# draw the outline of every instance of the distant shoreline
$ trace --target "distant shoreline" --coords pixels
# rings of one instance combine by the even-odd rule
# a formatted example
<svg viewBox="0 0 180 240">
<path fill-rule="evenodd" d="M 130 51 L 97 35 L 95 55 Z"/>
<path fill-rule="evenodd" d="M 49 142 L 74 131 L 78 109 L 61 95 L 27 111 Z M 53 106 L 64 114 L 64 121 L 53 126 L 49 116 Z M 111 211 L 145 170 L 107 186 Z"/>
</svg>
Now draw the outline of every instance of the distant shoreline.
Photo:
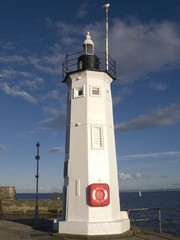
<svg viewBox="0 0 180 240">
<path fill-rule="evenodd" d="M 176 191 L 180 191 L 180 188 L 176 188 L 172 189 L 150 189 L 142 190 L 144 189 L 130 190 L 120 190 L 120 192 L 138 192 L 140 190 L 143 192 L 170 192 L 174 191 L 172 192 Z"/>
<path fill-rule="evenodd" d="M 135 190 L 120 190 L 120 193 L 136 192 L 138 192 L 140 190 L 143 192 L 166 192 L 164 191 L 168 192 L 175 191 L 180 191 L 180 188 L 166 189 L 140 189 L 142 188 Z M 37 193 L 33 192 L 16 192 L 16 194 L 30 194 L 34 195 Z M 50 195 L 54 194 L 52 193 L 54 192 L 47 192 L 49 193 L 41 192 L 40 191 L 39 195 L 45 194 Z M 58 193 L 61 195 L 64 193 L 60 192 Z"/>
</svg>

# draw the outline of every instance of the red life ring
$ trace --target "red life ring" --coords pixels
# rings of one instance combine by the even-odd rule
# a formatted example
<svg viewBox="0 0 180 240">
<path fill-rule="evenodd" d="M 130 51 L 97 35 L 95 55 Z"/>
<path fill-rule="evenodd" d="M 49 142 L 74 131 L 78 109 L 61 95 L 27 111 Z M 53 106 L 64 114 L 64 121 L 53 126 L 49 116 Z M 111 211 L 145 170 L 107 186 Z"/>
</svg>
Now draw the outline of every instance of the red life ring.
<svg viewBox="0 0 180 240">
<path fill-rule="evenodd" d="M 89 186 L 90 197 L 89 198 L 90 202 L 90 206 L 105 206 L 109 205 L 110 201 L 110 196 L 109 185 L 104 183 L 94 183 Z"/>
</svg>

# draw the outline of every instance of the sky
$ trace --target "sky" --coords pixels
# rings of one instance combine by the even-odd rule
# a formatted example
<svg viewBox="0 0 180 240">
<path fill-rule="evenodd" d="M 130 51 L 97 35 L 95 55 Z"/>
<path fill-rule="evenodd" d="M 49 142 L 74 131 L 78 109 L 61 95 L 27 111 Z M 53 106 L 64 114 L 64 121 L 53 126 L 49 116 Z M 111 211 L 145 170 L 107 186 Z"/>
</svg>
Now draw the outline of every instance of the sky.
<svg viewBox="0 0 180 240">
<path fill-rule="evenodd" d="M 40 141 L 39 192 L 43 193 L 54 192 L 61 192 L 63 185 L 63 174 L 65 138 L 66 106 L 67 87 L 62 81 L 61 67 L 66 54 L 74 53 L 82 50 L 82 45 L 88 30 L 95 45 L 95 51 L 105 52 L 105 9 L 101 6 L 107 2 L 99 0 L 78 0 L 74 1 L 44 0 L 1 0 L 0 15 L 0 167 L 0 186 L 15 186 L 17 193 L 31 193 L 35 192 L 36 159 L 36 143 Z M 113 107 L 117 158 L 120 190 L 180 189 L 180 67 L 180 0 L 110 0 L 109 17 L 109 54 L 116 62 L 117 70 L 116 74 L 117 78 L 112 84 Z"/>
</svg>

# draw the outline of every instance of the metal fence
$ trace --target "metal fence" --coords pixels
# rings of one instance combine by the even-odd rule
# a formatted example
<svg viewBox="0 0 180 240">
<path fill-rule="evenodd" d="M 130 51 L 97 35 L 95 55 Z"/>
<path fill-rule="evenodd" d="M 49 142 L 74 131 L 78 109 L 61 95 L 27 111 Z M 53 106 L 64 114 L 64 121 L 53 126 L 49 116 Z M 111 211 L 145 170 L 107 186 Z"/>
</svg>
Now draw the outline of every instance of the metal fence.
<svg viewBox="0 0 180 240">
<path fill-rule="evenodd" d="M 128 212 L 129 218 L 133 225 L 136 225 L 145 228 L 152 229 L 161 233 L 164 232 L 176 235 L 176 236 L 180 236 L 180 225 L 179 218 L 180 210 L 176 208 L 135 208 L 133 209 L 129 209 Z"/>
<path fill-rule="evenodd" d="M 158 223 L 159 225 L 159 232 L 162 233 L 162 226 L 161 209 L 159 208 L 137 208 L 135 209 L 129 209 L 128 212 L 129 217 L 131 222 L 145 222 L 150 221 L 154 223 Z M 142 212 L 148 212 L 148 216 L 147 214 L 142 214 Z M 137 213 L 141 212 L 141 215 L 137 214 Z M 149 213 L 151 212 L 152 214 Z M 155 214 L 156 212 L 156 216 Z M 133 214 L 134 213 L 136 214 Z"/>
<path fill-rule="evenodd" d="M 99 52 L 95 52 L 95 54 L 93 54 L 99 58 L 99 69 L 97 70 L 107 72 L 115 81 L 116 77 L 116 63 L 111 57 L 106 55 L 105 53 Z M 84 52 L 78 52 L 71 54 L 67 54 L 62 65 L 62 80 L 64 80 L 67 74 L 71 72 L 75 72 L 75 71 L 79 70 L 78 67 L 78 59 L 82 54 L 83 56 Z M 108 60 L 108 67 L 107 64 L 107 58 Z"/>
</svg>

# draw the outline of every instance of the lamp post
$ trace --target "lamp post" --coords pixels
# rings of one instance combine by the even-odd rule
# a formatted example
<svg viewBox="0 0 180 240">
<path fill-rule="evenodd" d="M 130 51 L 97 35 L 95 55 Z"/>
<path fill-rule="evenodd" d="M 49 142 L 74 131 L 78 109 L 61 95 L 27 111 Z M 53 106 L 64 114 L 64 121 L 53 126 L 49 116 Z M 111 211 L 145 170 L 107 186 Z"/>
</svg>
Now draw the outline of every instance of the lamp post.
<svg viewBox="0 0 180 240">
<path fill-rule="evenodd" d="M 35 222 L 38 223 L 38 213 L 39 215 L 38 210 L 38 185 L 39 171 L 39 159 L 40 161 L 39 150 L 40 144 L 38 141 L 36 145 L 37 149 L 37 156 L 36 154 L 35 158 L 37 161 L 37 171 L 35 176 L 36 180 L 36 198 L 35 213 Z"/>
</svg>

